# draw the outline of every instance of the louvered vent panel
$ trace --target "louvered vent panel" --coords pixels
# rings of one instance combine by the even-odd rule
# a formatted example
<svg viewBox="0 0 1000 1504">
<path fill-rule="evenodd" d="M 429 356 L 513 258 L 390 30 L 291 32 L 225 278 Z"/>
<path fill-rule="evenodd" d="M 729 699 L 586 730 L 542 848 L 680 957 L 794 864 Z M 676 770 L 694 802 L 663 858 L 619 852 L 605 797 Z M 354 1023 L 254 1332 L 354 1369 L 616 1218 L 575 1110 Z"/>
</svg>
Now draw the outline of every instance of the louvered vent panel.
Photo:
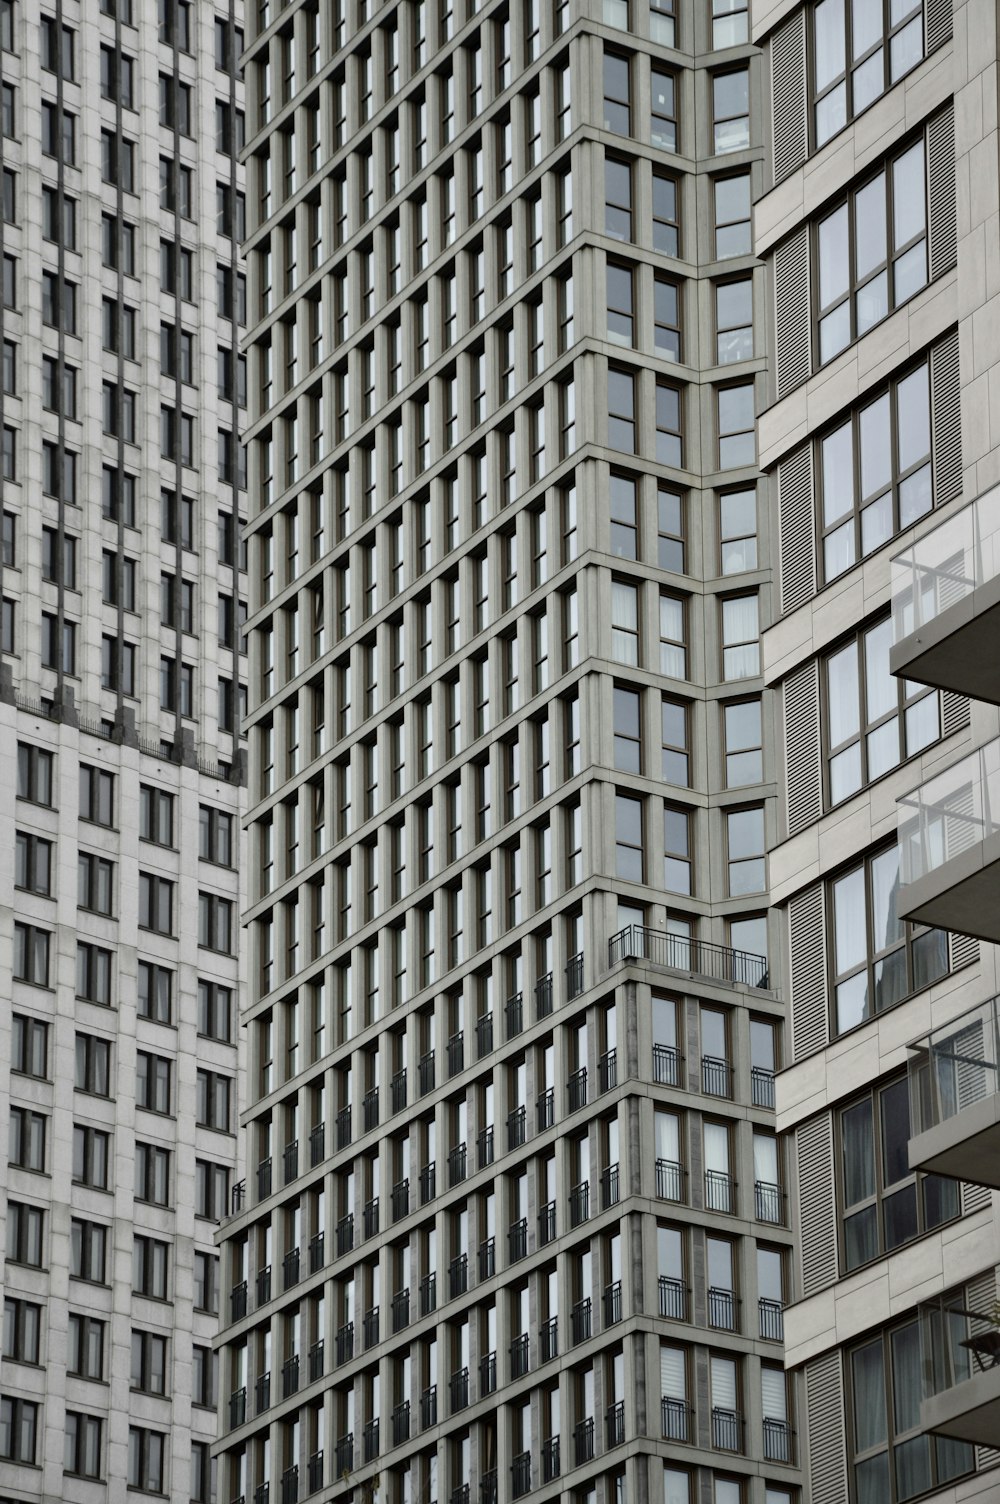
<svg viewBox="0 0 1000 1504">
<path fill-rule="evenodd" d="M 774 181 L 778 183 L 806 160 L 807 150 L 805 66 L 805 9 L 801 9 L 775 33 L 771 49 L 772 93 L 772 126 Z"/>
<path fill-rule="evenodd" d="M 805 1370 L 805 1384 L 811 1497 L 818 1504 L 847 1504 L 848 1497 L 845 1446 L 843 1379 L 839 1351 L 807 1363 Z"/>
<path fill-rule="evenodd" d="M 810 599 L 816 590 L 813 505 L 812 448 L 806 444 L 778 465 L 780 536 L 781 607 L 783 613 L 790 612 Z"/>
<path fill-rule="evenodd" d="M 930 54 L 945 42 L 950 39 L 953 33 L 953 0 L 925 0 L 926 54 Z"/>
<path fill-rule="evenodd" d="M 825 1046 L 828 1041 L 828 1021 L 823 886 L 818 882 L 794 898 L 789 907 L 790 962 L 793 1051 L 794 1058 L 798 1060 Z"/>
<path fill-rule="evenodd" d="M 962 489 L 962 458 L 959 355 L 957 330 L 933 348 L 930 359 L 933 424 L 933 461 L 935 504 L 940 506 L 958 495 Z"/>
<path fill-rule="evenodd" d="M 951 962 L 951 969 L 956 970 L 977 960 L 979 956 L 979 940 L 972 937 L 952 932 L 950 936 Z"/>
<path fill-rule="evenodd" d="M 776 250 L 774 259 L 775 339 L 777 394 L 779 398 L 803 382 L 810 373 L 810 311 L 808 226 L 803 227 Z"/>
<path fill-rule="evenodd" d="M 970 711 L 968 698 L 952 691 L 944 691 L 942 695 L 942 735 L 947 736 L 957 731 L 968 727 L 970 723 Z"/>
<path fill-rule="evenodd" d="M 930 278 L 934 278 L 955 265 L 957 249 L 954 109 L 950 105 L 931 120 L 927 129 L 927 151 L 930 246 L 929 255 Z"/>
<path fill-rule="evenodd" d="M 962 1183 L 961 1190 L 961 1201 L 963 1214 L 967 1215 L 990 1206 L 992 1195 L 991 1190 L 988 1186 L 970 1183 Z"/>
<path fill-rule="evenodd" d="M 786 680 L 784 688 L 785 773 L 787 793 L 787 813 L 788 835 L 793 834 L 818 819 L 822 811 L 818 664 L 813 660 Z"/>
<path fill-rule="evenodd" d="M 829 1112 L 798 1126 L 796 1134 L 797 1175 L 800 1216 L 800 1248 L 802 1296 L 806 1297 L 834 1282 L 837 1277 L 837 1249 L 833 1171 L 832 1125 Z"/>
</svg>

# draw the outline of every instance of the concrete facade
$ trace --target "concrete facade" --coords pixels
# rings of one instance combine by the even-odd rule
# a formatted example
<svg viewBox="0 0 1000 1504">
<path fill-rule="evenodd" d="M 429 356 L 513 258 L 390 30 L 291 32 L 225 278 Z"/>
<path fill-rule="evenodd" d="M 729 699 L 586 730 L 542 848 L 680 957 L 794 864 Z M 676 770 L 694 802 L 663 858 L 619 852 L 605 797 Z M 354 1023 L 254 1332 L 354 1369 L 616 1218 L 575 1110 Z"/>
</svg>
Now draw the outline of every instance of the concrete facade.
<svg viewBox="0 0 1000 1504">
<path fill-rule="evenodd" d="M 237 260 L 242 112 L 240 6 L 8 0 L 0 9 L 3 186 L 3 658 L 0 670 L 0 973 L 5 1004 L 0 1030 L 0 1217 L 3 1221 L 4 1338 L 0 1370 L 0 1468 L 5 1496 L 22 1501 L 125 1499 L 138 1491 L 207 1504 L 217 1497 L 210 1448 L 215 1435 L 218 1257 L 212 1236 L 240 1176 L 240 837 L 246 761 L 237 729 L 244 672 L 239 638 L 244 590 L 238 536 L 245 503 L 238 441 L 240 288 Z"/>
</svg>

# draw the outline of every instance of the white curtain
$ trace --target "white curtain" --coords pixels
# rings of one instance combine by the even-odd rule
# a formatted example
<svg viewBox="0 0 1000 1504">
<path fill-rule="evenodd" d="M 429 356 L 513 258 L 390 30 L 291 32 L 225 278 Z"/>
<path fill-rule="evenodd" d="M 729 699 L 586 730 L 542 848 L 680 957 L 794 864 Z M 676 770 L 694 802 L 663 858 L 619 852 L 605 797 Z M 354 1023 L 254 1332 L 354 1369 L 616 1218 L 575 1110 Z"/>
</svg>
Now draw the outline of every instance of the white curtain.
<svg viewBox="0 0 1000 1504">
<path fill-rule="evenodd" d="M 661 1396 L 667 1398 L 686 1399 L 686 1354 L 682 1348 L 661 1344 L 660 1351 Z"/>
</svg>

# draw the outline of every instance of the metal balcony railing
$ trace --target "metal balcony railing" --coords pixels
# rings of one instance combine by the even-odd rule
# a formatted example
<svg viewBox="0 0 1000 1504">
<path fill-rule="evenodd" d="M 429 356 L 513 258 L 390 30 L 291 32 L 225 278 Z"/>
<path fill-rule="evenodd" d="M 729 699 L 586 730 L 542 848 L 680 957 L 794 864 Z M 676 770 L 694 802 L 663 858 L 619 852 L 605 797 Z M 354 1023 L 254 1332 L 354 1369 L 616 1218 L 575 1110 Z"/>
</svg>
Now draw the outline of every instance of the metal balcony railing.
<svg viewBox="0 0 1000 1504">
<path fill-rule="evenodd" d="M 451 1375 L 449 1387 L 450 1391 L 450 1409 L 453 1414 L 467 1407 L 469 1402 L 469 1374 L 467 1368 L 462 1368 Z"/>
<path fill-rule="evenodd" d="M 677 1278 L 660 1275 L 658 1281 L 659 1305 L 659 1313 L 661 1317 L 681 1321 L 686 1320 L 686 1288 L 683 1282 Z"/>
<path fill-rule="evenodd" d="M 423 1055 L 418 1062 L 419 1087 L 421 1095 L 425 1095 L 435 1088 L 435 1053 L 433 1049 Z"/>
<path fill-rule="evenodd" d="M 353 1433 L 348 1433 L 337 1441 L 335 1447 L 335 1474 L 339 1479 L 354 1471 L 354 1440 Z"/>
<path fill-rule="evenodd" d="M 603 1323 L 605 1328 L 622 1321 L 623 1311 L 622 1282 L 620 1279 L 608 1284 L 603 1291 Z"/>
<path fill-rule="evenodd" d="M 781 1186 L 773 1183 L 755 1181 L 755 1210 L 757 1220 L 779 1226 L 783 1221 L 783 1192 Z"/>
<path fill-rule="evenodd" d="M 310 1346 L 308 1357 L 309 1361 L 309 1382 L 312 1383 L 323 1377 L 325 1369 L 325 1339 L 319 1339 Z"/>
<path fill-rule="evenodd" d="M 479 1169 L 484 1169 L 494 1162 L 495 1155 L 494 1150 L 494 1128 L 490 1126 L 479 1131 L 477 1138 L 477 1164 Z"/>
<path fill-rule="evenodd" d="M 456 1486 L 452 1490 L 450 1496 L 450 1504 L 470 1504 L 470 1485 L 467 1483 Z"/>
<path fill-rule="evenodd" d="M 493 1468 L 488 1470 L 482 1474 L 479 1486 L 479 1504 L 496 1504 L 498 1491 L 497 1469 Z"/>
<path fill-rule="evenodd" d="M 391 1109 L 394 1114 L 405 1111 L 407 1104 L 407 1075 L 406 1068 L 401 1068 L 392 1078 L 390 1087 Z"/>
<path fill-rule="evenodd" d="M 494 1043 L 493 1012 L 488 1012 L 477 1018 L 476 1027 L 477 1057 L 481 1059 L 493 1051 Z"/>
<path fill-rule="evenodd" d="M 285 1146 L 283 1154 L 283 1164 L 284 1184 L 287 1185 L 298 1177 L 299 1169 L 299 1143 L 297 1139 Z"/>
<path fill-rule="evenodd" d="M 661 1398 L 661 1434 L 664 1439 L 683 1442 L 688 1441 L 690 1408 L 685 1399 L 666 1396 Z"/>
<path fill-rule="evenodd" d="M 282 1397 L 287 1398 L 298 1391 L 300 1380 L 300 1360 L 298 1355 L 293 1355 L 284 1362 L 282 1369 Z"/>
<path fill-rule="evenodd" d="M 496 1272 L 496 1260 L 495 1237 L 491 1236 L 480 1243 L 478 1253 L 478 1279 L 483 1281 L 494 1276 Z"/>
<path fill-rule="evenodd" d="M 316 1273 L 324 1267 L 325 1261 L 325 1232 L 321 1231 L 311 1237 L 309 1245 L 309 1265 L 310 1273 Z"/>
<path fill-rule="evenodd" d="M 571 1311 L 571 1338 L 574 1346 L 590 1338 L 592 1334 L 592 1301 L 589 1296 L 574 1304 Z"/>
<path fill-rule="evenodd" d="M 338 1221 L 336 1229 L 336 1238 L 337 1256 L 341 1257 L 353 1250 L 354 1242 L 354 1213 L 349 1213 Z"/>
<path fill-rule="evenodd" d="M 256 1285 L 256 1303 L 259 1308 L 270 1301 L 272 1293 L 272 1272 L 271 1265 L 267 1265 L 257 1272 Z"/>
<path fill-rule="evenodd" d="M 542 1324 L 540 1331 L 540 1359 L 542 1363 L 551 1361 L 558 1357 L 558 1317 L 552 1317 Z"/>
<path fill-rule="evenodd" d="M 436 1196 L 436 1161 L 431 1161 L 420 1170 L 419 1176 L 421 1205 L 425 1205 Z"/>
<path fill-rule="evenodd" d="M 590 1213 L 589 1204 L 589 1182 L 583 1181 L 572 1188 L 569 1196 L 570 1218 L 570 1226 L 574 1228 L 580 1225 L 589 1218 Z"/>
<path fill-rule="evenodd" d="M 528 1373 L 530 1360 L 529 1347 L 529 1337 L 527 1332 L 513 1338 L 509 1346 L 510 1372 L 512 1381 L 519 1379 Z"/>
<path fill-rule="evenodd" d="M 492 1351 L 482 1356 L 479 1365 L 479 1398 L 494 1393 L 497 1386 L 497 1373 L 496 1352 Z"/>
<path fill-rule="evenodd" d="M 257 1197 L 258 1201 L 265 1199 L 272 1193 L 272 1159 L 268 1157 L 259 1163 L 257 1169 Z"/>
<path fill-rule="evenodd" d="M 546 1204 L 540 1209 L 538 1217 L 539 1233 L 539 1246 L 545 1246 L 556 1238 L 556 1203 L 553 1201 Z"/>
<path fill-rule="evenodd" d="M 575 1071 L 570 1077 L 567 1083 L 567 1092 L 568 1112 L 576 1111 L 586 1105 L 587 1099 L 587 1083 L 588 1077 L 587 1068 L 584 1066 Z"/>
<path fill-rule="evenodd" d="M 600 1180 L 602 1210 L 606 1210 L 611 1206 L 617 1204 L 620 1199 L 620 1181 L 619 1164 L 615 1163 L 606 1167 L 601 1171 Z"/>
<path fill-rule="evenodd" d="M 655 1185 L 657 1198 L 678 1202 L 683 1201 L 684 1169 L 680 1163 L 658 1158 L 655 1163 Z"/>
<path fill-rule="evenodd" d="M 653 1080 L 658 1084 L 677 1086 L 679 1078 L 679 1054 L 676 1047 L 662 1044 L 654 1044 L 652 1049 L 653 1071 Z"/>
<path fill-rule="evenodd" d="M 453 1077 L 464 1069 L 464 1033 L 460 1031 L 449 1038 L 447 1045 L 447 1058 L 449 1078 Z"/>
<path fill-rule="evenodd" d="M 426 1430 L 437 1424 L 438 1413 L 437 1396 L 437 1385 L 431 1385 L 422 1392 L 420 1405 L 422 1430 Z"/>
<path fill-rule="evenodd" d="M 522 1452 L 514 1457 L 512 1465 L 512 1495 L 513 1499 L 519 1499 L 529 1492 L 531 1487 L 531 1461 L 530 1452 Z"/>
<path fill-rule="evenodd" d="M 233 1430 L 244 1424 L 246 1420 L 247 1408 L 246 1402 L 247 1396 L 246 1386 L 231 1393 L 229 1401 L 229 1429 Z"/>
<path fill-rule="evenodd" d="M 404 1178 L 394 1185 L 391 1192 L 391 1206 L 394 1223 L 404 1218 L 409 1214 L 409 1178 Z"/>
<path fill-rule="evenodd" d="M 281 1488 L 282 1504 L 298 1504 L 299 1492 L 299 1471 L 298 1466 L 293 1464 L 282 1473 Z"/>
<path fill-rule="evenodd" d="M 392 1412 L 392 1431 L 393 1445 L 398 1446 L 410 1440 L 410 1403 L 408 1399 L 395 1406 Z"/>
<path fill-rule="evenodd" d="M 509 1151 L 516 1149 L 526 1142 L 526 1107 L 518 1106 L 508 1113 L 507 1120 L 507 1139 Z"/>
<path fill-rule="evenodd" d="M 584 989 L 584 954 L 581 952 L 570 958 L 565 967 L 567 997 L 570 1001 L 580 995 Z"/>
<path fill-rule="evenodd" d="M 270 1482 L 263 1482 L 254 1490 L 254 1504 L 269 1504 L 270 1492 Z"/>
<path fill-rule="evenodd" d="M 763 1421 L 764 1460 L 786 1463 L 791 1463 L 793 1459 L 792 1450 L 792 1430 L 786 1420 L 764 1416 Z"/>
<path fill-rule="evenodd" d="M 324 1454 L 322 1450 L 312 1454 L 309 1458 L 307 1467 L 308 1475 L 308 1484 L 310 1493 L 318 1492 L 324 1485 Z"/>
<path fill-rule="evenodd" d="M 715 1407 L 711 1411 L 712 1433 L 712 1444 L 715 1449 L 733 1452 L 741 1451 L 742 1416 L 733 1410 Z"/>
<path fill-rule="evenodd" d="M 525 1217 L 510 1224 L 508 1231 L 508 1263 L 514 1263 L 527 1256 L 527 1218 Z"/>
<path fill-rule="evenodd" d="M 432 1272 L 421 1279 L 419 1289 L 420 1315 L 423 1317 L 433 1312 L 437 1307 L 436 1294 L 436 1273 Z"/>
<path fill-rule="evenodd" d="M 392 1330 L 395 1335 L 409 1325 L 410 1317 L 410 1292 L 408 1287 L 396 1292 L 393 1296 L 391 1304 L 391 1312 Z"/>
<path fill-rule="evenodd" d="M 704 1175 L 705 1199 L 705 1209 L 726 1213 L 731 1213 L 733 1209 L 733 1181 L 731 1175 L 727 1172 L 708 1169 Z"/>
<path fill-rule="evenodd" d="M 625 1408 L 624 1401 L 619 1401 L 606 1408 L 605 1418 L 606 1450 L 625 1444 Z"/>
<path fill-rule="evenodd" d="M 299 1282 L 301 1269 L 301 1257 L 299 1248 L 293 1248 L 285 1254 L 283 1262 L 283 1288 L 287 1290 Z"/>
<path fill-rule="evenodd" d="M 231 1307 L 231 1321 L 235 1322 L 246 1316 L 248 1307 L 248 1292 L 247 1281 L 243 1280 L 232 1288 L 230 1297 Z"/>
<path fill-rule="evenodd" d="M 380 1307 L 376 1304 L 363 1314 L 362 1331 L 365 1350 L 368 1350 L 377 1345 L 379 1341 L 380 1321 Z"/>
<path fill-rule="evenodd" d="M 363 1459 L 366 1463 L 374 1460 L 380 1455 L 380 1422 L 376 1417 L 365 1424 L 362 1435 Z"/>
<path fill-rule="evenodd" d="M 768 988 L 768 965 L 765 957 L 687 936 L 660 931 L 638 924 L 626 926 L 609 940 L 609 966 L 613 967 L 628 961 L 644 960 L 654 965 L 707 977 L 713 980 L 756 988 Z"/>
<path fill-rule="evenodd" d="M 325 1157 L 326 1149 L 326 1137 L 325 1122 L 320 1122 L 313 1127 L 310 1133 L 310 1167 L 315 1167 L 321 1163 Z"/>
<path fill-rule="evenodd" d="M 725 1098 L 732 1098 L 732 1068 L 728 1061 L 719 1057 L 703 1056 L 701 1061 L 702 1081 L 702 1094 Z"/>
<path fill-rule="evenodd" d="M 348 1105 L 339 1110 L 335 1118 L 336 1140 L 338 1151 L 348 1147 L 352 1141 L 352 1108 Z"/>
<path fill-rule="evenodd" d="M 762 1339 L 779 1342 L 783 1341 L 783 1307 L 781 1303 L 761 1296 L 758 1301 L 759 1319 L 759 1334 Z"/>
<path fill-rule="evenodd" d="M 774 1080 L 774 1071 L 763 1067 L 755 1066 L 751 1070 L 751 1096 L 752 1104 L 764 1108 L 773 1109 L 775 1105 Z"/>
<path fill-rule="evenodd" d="M 617 1052 L 616 1048 L 611 1048 L 600 1057 L 598 1064 L 598 1089 L 602 1094 L 614 1089 L 618 1083 L 617 1060 Z"/>
<path fill-rule="evenodd" d="M 578 1422 L 574 1429 L 574 1459 L 576 1466 L 581 1466 L 593 1459 L 595 1454 L 595 1428 L 593 1418 L 588 1417 Z"/>
<path fill-rule="evenodd" d="M 554 1088 L 549 1087 L 541 1092 L 538 1097 L 536 1106 L 537 1114 L 538 1131 L 542 1132 L 554 1125 Z"/>
<path fill-rule="evenodd" d="M 523 1029 L 523 994 L 518 992 L 507 999 L 505 1003 L 505 1022 L 506 1036 L 508 1040 L 520 1034 Z"/>
<path fill-rule="evenodd" d="M 373 1130 L 379 1126 L 380 1114 L 379 1087 L 375 1086 L 368 1090 L 365 1095 L 362 1102 L 364 1131 L 368 1132 Z"/>
<path fill-rule="evenodd" d="M 380 1217 L 379 1196 L 370 1199 L 363 1208 L 363 1234 L 365 1239 L 369 1239 L 378 1235 L 380 1226 Z"/>
<path fill-rule="evenodd" d="M 536 980 L 534 992 L 535 998 L 535 1011 L 536 1021 L 549 1016 L 553 1010 L 553 978 L 551 971 Z"/>
<path fill-rule="evenodd" d="M 467 1171 L 467 1148 L 465 1143 L 460 1143 L 451 1149 L 448 1157 L 449 1179 L 449 1186 L 453 1187 L 466 1179 Z"/>
<path fill-rule="evenodd" d="M 335 1333 L 335 1361 L 338 1367 L 351 1360 L 354 1355 L 354 1323 L 353 1321 L 342 1324 Z"/>
<path fill-rule="evenodd" d="M 541 1462 L 542 1482 L 546 1483 L 552 1481 L 560 1476 L 560 1437 L 551 1437 L 542 1442 L 541 1455 Z"/>
<path fill-rule="evenodd" d="M 453 1258 L 449 1266 L 449 1277 L 450 1295 L 452 1299 L 456 1298 L 467 1291 L 468 1285 L 468 1255 L 464 1253 Z"/>
<path fill-rule="evenodd" d="M 708 1325 L 719 1330 L 736 1331 L 736 1300 L 733 1290 L 711 1286 L 708 1290 Z"/>
</svg>

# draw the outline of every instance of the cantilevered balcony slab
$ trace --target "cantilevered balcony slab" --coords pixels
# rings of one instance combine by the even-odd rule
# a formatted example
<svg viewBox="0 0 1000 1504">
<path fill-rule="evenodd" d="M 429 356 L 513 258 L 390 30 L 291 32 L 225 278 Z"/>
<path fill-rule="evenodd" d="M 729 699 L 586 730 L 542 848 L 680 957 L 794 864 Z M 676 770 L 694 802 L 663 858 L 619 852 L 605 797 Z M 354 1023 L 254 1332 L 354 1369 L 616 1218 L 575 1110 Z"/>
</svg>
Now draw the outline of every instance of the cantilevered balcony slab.
<svg viewBox="0 0 1000 1504">
<path fill-rule="evenodd" d="M 998 486 L 951 516 L 892 560 L 893 645 L 890 657 L 891 672 L 902 677 L 1000 704 L 1000 490 Z"/>
<path fill-rule="evenodd" d="M 995 997 L 981 1003 L 911 1045 L 908 1066 L 910 1088 L 912 1135 L 908 1145 L 910 1168 L 933 1172 L 969 1182 L 1000 1188 L 1000 1001 Z"/>
<path fill-rule="evenodd" d="M 901 888 L 898 908 L 899 916 L 1000 943 L 1000 739 L 970 754 L 898 801 L 898 832 Z"/>
<path fill-rule="evenodd" d="M 973 1374 L 963 1382 L 923 1400 L 920 1411 L 920 1429 L 968 1443 L 994 1447 L 1000 1434 L 1000 1365 Z"/>
</svg>

